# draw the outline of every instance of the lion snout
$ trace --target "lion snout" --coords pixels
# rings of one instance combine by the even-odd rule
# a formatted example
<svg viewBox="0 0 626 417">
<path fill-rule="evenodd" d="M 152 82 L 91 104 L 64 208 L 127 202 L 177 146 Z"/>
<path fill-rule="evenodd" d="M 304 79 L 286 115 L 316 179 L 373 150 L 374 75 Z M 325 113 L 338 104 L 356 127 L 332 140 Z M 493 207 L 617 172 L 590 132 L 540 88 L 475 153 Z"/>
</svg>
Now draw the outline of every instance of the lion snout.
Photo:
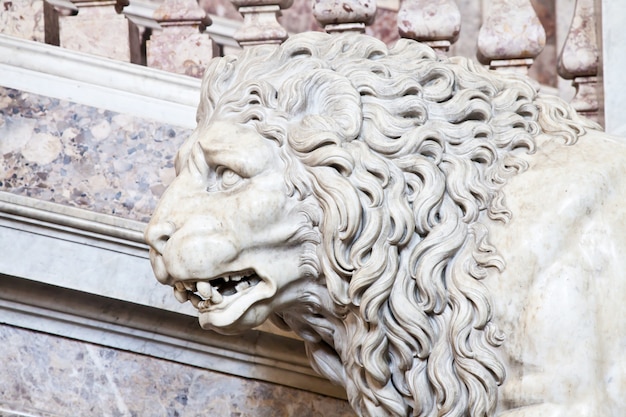
<svg viewBox="0 0 626 417">
<path fill-rule="evenodd" d="M 219 227 L 220 223 L 211 218 L 203 217 L 191 219 L 179 227 L 173 221 L 151 222 L 145 230 L 144 237 L 150 248 L 150 259 L 157 279 L 162 283 L 171 285 L 172 282 L 215 276 L 222 272 L 222 268 L 229 267 L 231 263 L 237 259 L 242 249 L 236 239 L 228 238 L 224 230 Z"/>
<path fill-rule="evenodd" d="M 176 230 L 176 226 L 172 222 L 166 221 L 167 222 L 150 223 L 147 227 L 144 233 L 144 238 L 147 244 L 159 254 L 162 255 L 166 244 Z"/>
</svg>

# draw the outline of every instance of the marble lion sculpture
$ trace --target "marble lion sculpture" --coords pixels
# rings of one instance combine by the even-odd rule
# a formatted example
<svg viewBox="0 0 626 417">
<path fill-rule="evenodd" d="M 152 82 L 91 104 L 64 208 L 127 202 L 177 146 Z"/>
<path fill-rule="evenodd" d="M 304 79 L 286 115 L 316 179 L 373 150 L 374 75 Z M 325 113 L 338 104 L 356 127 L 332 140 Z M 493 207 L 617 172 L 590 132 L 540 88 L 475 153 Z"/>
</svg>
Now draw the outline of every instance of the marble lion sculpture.
<svg viewBox="0 0 626 417">
<path fill-rule="evenodd" d="M 489 72 L 468 60 L 440 58 L 426 46 L 402 39 L 392 48 L 369 36 L 310 33 L 292 37 L 280 46 L 249 47 L 240 56 L 213 59 L 203 81 L 197 127 L 181 148 L 176 160 L 177 176 L 163 196 L 145 233 L 157 280 L 174 287 L 176 298 L 197 307 L 201 327 L 228 334 L 249 330 L 268 319 L 297 333 L 304 341 L 314 370 L 345 387 L 351 406 L 361 416 L 480 417 L 625 417 L 626 407 L 626 148 L 555 97 L 542 95 L 527 81 Z"/>
</svg>

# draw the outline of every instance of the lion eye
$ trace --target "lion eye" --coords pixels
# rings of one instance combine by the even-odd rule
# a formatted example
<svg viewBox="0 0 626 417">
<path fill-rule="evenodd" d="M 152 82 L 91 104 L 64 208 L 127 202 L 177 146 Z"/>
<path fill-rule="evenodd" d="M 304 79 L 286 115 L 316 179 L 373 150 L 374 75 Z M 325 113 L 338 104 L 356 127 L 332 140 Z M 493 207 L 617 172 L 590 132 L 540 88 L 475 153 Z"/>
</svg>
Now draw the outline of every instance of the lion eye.
<svg viewBox="0 0 626 417">
<path fill-rule="evenodd" d="M 232 187 L 241 181 L 242 177 L 230 169 L 221 167 L 223 168 L 218 169 L 216 173 L 219 179 L 221 177 L 221 186 L 225 189 Z"/>
<path fill-rule="evenodd" d="M 209 192 L 225 191 L 230 189 L 240 183 L 244 178 L 232 170 L 223 166 L 218 166 L 215 170 L 211 170 L 208 176 L 207 181 L 207 185 L 206 190 Z"/>
</svg>

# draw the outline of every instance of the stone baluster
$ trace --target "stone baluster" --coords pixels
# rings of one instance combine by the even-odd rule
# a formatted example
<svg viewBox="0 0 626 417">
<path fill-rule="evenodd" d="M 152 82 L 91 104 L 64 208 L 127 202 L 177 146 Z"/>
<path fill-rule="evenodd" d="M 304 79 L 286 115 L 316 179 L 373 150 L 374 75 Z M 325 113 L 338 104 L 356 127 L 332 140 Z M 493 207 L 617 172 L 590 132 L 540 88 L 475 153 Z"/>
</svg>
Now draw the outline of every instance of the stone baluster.
<svg viewBox="0 0 626 417">
<path fill-rule="evenodd" d="M 458 38 L 461 26 L 461 15 L 458 7 L 453 0 L 403 0 L 399 10 L 397 19 L 399 32 L 402 37 L 417 40 L 430 46 L 440 54 L 446 54 L 450 47 Z"/>
<path fill-rule="evenodd" d="M 129 29 L 129 45 L 131 53 L 131 62 L 137 64 L 146 66 L 146 42 L 153 30 L 159 30 L 163 28 L 154 20 L 153 16 L 154 12 L 159 5 L 155 3 L 148 2 L 144 0 L 133 0 L 131 4 L 128 0 L 117 0 L 116 9 L 117 13 L 123 14 L 128 21 Z"/>
<path fill-rule="evenodd" d="M 324 29 L 327 33 L 344 32 L 357 32 L 364 33 L 365 27 L 373 22 L 376 14 L 376 4 L 375 0 L 316 0 L 313 4 L 313 15 Z"/>
<path fill-rule="evenodd" d="M 542 50 L 546 42 L 546 34 L 529 0 L 483 0 L 483 22 L 478 37 L 478 58 L 481 63 L 488 65 L 493 69 L 515 72 L 526 74 L 534 59 Z"/>
<path fill-rule="evenodd" d="M 211 22 L 205 11 L 197 4 L 196 0 L 166 0 L 153 12 L 153 18 L 161 25 L 161 30 L 154 30 L 146 46 L 147 66 L 157 68 L 172 72 L 198 77 L 202 76 L 210 59 L 216 54 L 216 46 L 207 34 L 201 33 Z"/>
<path fill-rule="evenodd" d="M 601 117 L 599 113 L 599 94 L 598 75 L 599 53 L 596 36 L 596 24 L 593 0 L 577 0 L 575 7 L 573 19 L 566 39 L 558 61 L 558 72 L 561 77 L 571 80 L 573 85 L 576 89 L 576 93 L 571 103 L 578 112 L 596 121 L 600 122 Z"/>
<path fill-rule="evenodd" d="M 78 14 L 78 9 L 70 0 L 45 0 L 43 4 L 44 26 L 44 42 L 51 45 L 60 46 L 60 33 L 59 20 L 61 16 L 74 16 Z"/>
<path fill-rule="evenodd" d="M 44 8 L 46 28 L 46 42 L 69 49 L 107 57 L 128 62 L 131 57 L 129 42 L 129 26 L 124 16 L 117 13 L 115 9 L 127 4 L 127 0 L 46 0 Z"/>
<path fill-rule="evenodd" d="M 243 17 L 244 21 L 241 27 L 234 35 L 234 39 L 243 47 L 261 44 L 279 44 L 286 40 L 288 36 L 286 29 L 281 26 L 277 19 L 281 14 L 281 10 L 289 8 L 293 4 L 293 0 L 231 0 Z"/>
</svg>

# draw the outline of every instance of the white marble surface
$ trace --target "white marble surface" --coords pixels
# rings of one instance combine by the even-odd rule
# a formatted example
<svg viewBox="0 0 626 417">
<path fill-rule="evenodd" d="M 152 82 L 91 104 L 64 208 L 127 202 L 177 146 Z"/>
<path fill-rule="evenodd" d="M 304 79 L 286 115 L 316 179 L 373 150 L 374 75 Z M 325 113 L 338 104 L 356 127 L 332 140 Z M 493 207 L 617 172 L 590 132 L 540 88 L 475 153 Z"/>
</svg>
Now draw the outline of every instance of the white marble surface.
<svg viewBox="0 0 626 417">
<path fill-rule="evenodd" d="M 615 135 L 626 136 L 626 120 L 623 114 L 626 107 L 626 85 L 624 81 L 624 68 L 626 68 L 626 56 L 623 52 L 623 47 L 626 43 L 626 33 L 623 29 L 626 24 L 626 9 L 624 3 L 608 0 L 602 0 L 602 57 L 601 61 L 604 84 L 604 103 L 605 127 L 607 132 Z"/>
<path fill-rule="evenodd" d="M 608 138 L 600 133 L 592 132 L 580 138 L 579 143 L 570 147 L 553 142 L 541 144 L 536 154 L 529 158 L 530 166 L 528 171 L 512 179 L 505 189 L 508 207 L 514 215 L 508 224 L 491 224 L 490 229 L 491 243 L 499 250 L 507 265 L 503 273 L 491 275 L 485 283 L 490 289 L 494 302 L 494 314 L 506 336 L 503 352 L 507 369 L 507 379 L 501 390 L 501 401 L 518 404 L 521 409 L 502 414 L 506 416 L 622 416 L 626 410 L 626 360 L 622 352 L 626 341 L 626 314 L 623 301 L 626 296 L 625 259 L 620 255 L 626 251 L 626 212 L 623 207 L 626 190 L 624 167 L 626 151 L 620 138 Z"/>
</svg>

